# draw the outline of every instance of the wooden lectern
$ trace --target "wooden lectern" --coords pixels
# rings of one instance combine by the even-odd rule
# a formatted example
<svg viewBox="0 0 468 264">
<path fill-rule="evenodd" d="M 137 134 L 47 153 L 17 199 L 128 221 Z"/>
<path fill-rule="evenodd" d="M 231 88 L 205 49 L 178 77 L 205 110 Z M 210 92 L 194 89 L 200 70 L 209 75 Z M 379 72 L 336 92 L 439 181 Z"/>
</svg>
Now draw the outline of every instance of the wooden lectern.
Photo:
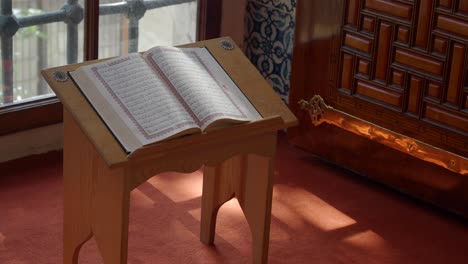
<svg viewBox="0 0 468 264">
<path fill-rule="evenodd" d="M 127 155 L 119 143 L 71 80 L 59 81 L 52 76 L 58 71 L 71 71 L 88 62 L 43 70 L 42 74 L 63 104 L 64 108 L 64 264 L 78 263 L 78 254 L 81 247 L 87 240 L 94 236 L 105 264 L 127 264 L 128 227 L 130 192 L 144 182 L 159 173 L 168 171 L 183 172 L 192 172 L 204 166 L 201 224 L 200 236 L 203 243 L 212 244 L 214 240 L 216 219 L 217 212 L 221 205 L 236 196 L 252 231 L 253 253 L 253 263 L 267 263 L 271 212 L 274 159 L 276 147 L 277 130 L 295 125 L 298 121 L 254 67 L 237 47 L 231 50 L 223 49 L 219 42 L 230 38 L 208 40 L 188 45 L 188 47 L 201 47 L 206 46 L 264 118 L 258 121 L 231 126 L 205 133 L 178 138 L 149 145 Z"/>
</svg>

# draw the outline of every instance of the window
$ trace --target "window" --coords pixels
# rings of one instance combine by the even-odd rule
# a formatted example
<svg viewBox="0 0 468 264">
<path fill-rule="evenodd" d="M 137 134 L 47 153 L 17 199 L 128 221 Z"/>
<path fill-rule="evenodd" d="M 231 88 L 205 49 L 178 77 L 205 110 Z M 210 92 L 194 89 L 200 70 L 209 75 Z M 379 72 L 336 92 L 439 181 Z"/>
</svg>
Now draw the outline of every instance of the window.
<svg viewBox="0 0 468 264">
<path fill-rule="evenodd" d="M 2 0 L 0 8 L 1 68 L 2 74 L 0 78 L 2 86 L 0 97 L 0 135 L 37 126 L 55 123 L 61 121 L 61 107 L 57 99 L 40 76 L 40 69 L 79 62 L 84 58 L 91 59 L 109 57 L 131 52 L 142 51 L 157 45 L 175 45 L 192 42 L 198 39 L 210 38 L 219 35 L 221 0 L 103 0 L 99 1 L 89 0 Z"/>
<path fill-rule="evenodd" d="M 51 91 L 39 75 L 40 69 L 71 63 L 79 62 L 83 56 L 83 22 L 84 12 L 82 6 L 85 1 L 41 0 L 32 1 L 20 0 L 3 0 L 1 6 L 1 14 L 5 22 L 2 27 L 1 44 L 2 73 L 1 80 L 4 87 L 0 96 L 0 105 L 5 105 L 47 97 L 50 97 Z"/>
</svg>

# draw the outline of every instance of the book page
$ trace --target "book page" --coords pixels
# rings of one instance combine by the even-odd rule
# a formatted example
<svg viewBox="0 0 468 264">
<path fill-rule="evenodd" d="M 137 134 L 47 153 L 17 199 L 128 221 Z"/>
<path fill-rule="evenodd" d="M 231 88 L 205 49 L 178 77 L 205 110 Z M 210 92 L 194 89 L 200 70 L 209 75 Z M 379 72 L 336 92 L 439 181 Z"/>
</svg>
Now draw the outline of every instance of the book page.
<svg viewBox="0 0 468 264">
<path fill-rule="evenodd" d="M 206 68 L 212 77 L 229 97 L 236 106 L 243 111 L 250 121 L 254 121 L 262 119 L 262 117 L 249 100 L 226 72 L 223 68 L 209 51 L 209 50 L 205 48 L 197 49 L 198 58 Z"/>
<path fill-rule="evenodd" d="M 186 107 L 194 114 L 199 125 L 203 130 L 212 123 L 218 120 L 252 121 L 261 118 L 260 116 L 247 99 L 213 58 L 206 49 L 201 48 L 185 49 L 159 47 L 149 50 L 145 55 L 146 58 L 155 69 L 161 75 L 168 80 L 169 85 L 181 96 L 187 105 Z M 218 71 L 214 71 L 214 67 L 218 67 Z M 211 61 L 206 59 L 206 57 L 211 57 Z M 238 93 L 234 92 L 236 89 Z"/>
<path fill-rule="evenodd" d="M 71 73 L 75 80 L 89 100 L 127 150 L 131 152 L 140 146 L 134 144 L 133 134 L 142 146 L 176 135 L 185 130 L 191 130 L 198 127 L 196 122 L 184 109 L 179 101 L 165 83 L 154 74 L 153 70 L 139 54 L 131 54 L 100 63 L 81 67 L 78 71 Z M 89 85 L 90 81 L 95 85 Z M 108 104 L 103 104 L 105 100 Z M 108 109 L 109 105 L 112 110 Z"/>
</svg>

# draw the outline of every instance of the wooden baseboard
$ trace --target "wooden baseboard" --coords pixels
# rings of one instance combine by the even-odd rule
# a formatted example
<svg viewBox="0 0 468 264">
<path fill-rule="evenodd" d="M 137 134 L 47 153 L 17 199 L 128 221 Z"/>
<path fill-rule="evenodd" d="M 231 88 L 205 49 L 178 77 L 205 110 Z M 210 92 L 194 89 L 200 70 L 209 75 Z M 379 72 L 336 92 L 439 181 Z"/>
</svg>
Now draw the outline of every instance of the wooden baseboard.
<svg viewBox="0 0 468 264">
<path fill-rule="evenodd" d="M 451 171 L 437 165 L 422 160 L 369 139 L 360 136 L 330 124 L 323 124 L 315 128 L 311 122 L 292 129 L 288 130 L 288 136 L 291 143 L 327 160 L 373 180 L 383 183 L 393 188 L 452 212 L 468 218 L 468 177 Z"/>
</svg>

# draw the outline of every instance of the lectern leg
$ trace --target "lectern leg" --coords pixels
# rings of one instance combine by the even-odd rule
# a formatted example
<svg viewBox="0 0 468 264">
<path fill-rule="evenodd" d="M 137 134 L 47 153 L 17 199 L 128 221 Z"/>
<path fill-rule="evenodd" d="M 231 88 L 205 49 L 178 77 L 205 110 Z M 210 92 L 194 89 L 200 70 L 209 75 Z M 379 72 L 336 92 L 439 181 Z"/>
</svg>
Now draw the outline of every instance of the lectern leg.
<svg viewBox="0 0 468 264">
<path fill-rule="evenodd" d="M 93 169 L 92 162 L 94 154 L 94 149 L 91 143 L 87 139 L 68 112 L 64 109 L 64 210 L 63 243 L 64 249 L 63 264 L 74 264 L 78 263 L 79 250 L 84 243 L 91 238 L 92 234 L 90 222 L 90 210 L 89 206 L 92 192 L 91 186 Z"/>
<path fill-rule="evenodd" d="M 242 208 L 252 232 L 253 252 L 253 263 L 258 264 L 263 263 L 267 263 L 268 259 L 269 236 L 270 228 L 272 198 L 274 159 L 274 148 L 273 146 L 267 156 L 256 155 L 252 154 L 238 156 L 225 161 L 215 167 L 209 167 L 205 166 L 203 182 L 202 210 L 201 217 L 201 242 L 211 245 L 214 241 L 216 220 L 217 213 L 220 207 L 227 201 L 236 196 Z M 276 145 L 276 136 L 271 136 L 271 144 Z"/>
<path fill-rule="evenodd" d="M 122 168 L 113 169 L 109 169 L 103 160 L 99 159 L 97 162 L 97 168 L 96 177 L 94 182 L 95 190 L 92 202 L 92 208 L 91 223 L 95 239 L 105 264 L 127 264 L 128 242 L 129 205 L 130 192 L 128 185 L 128 178 L 126 174 L 126 170 Z"/>
<path fill-rule="evenodd" d="M 268 259 L 269 235 L 270 230 L 271 214 L 273 179 L 274 168 L 273 157 L 266 157 L 255 155 L 248 155 L 243 182 L 243 186 L 236 192 L 236 196 L 242 208 L 250 227 L 252 235 L 253 251 L 253 263 L 267 263 Z"/>
<path fill-rule="evenodd" d="M 234 190 L 231 181 L 232 175 L 236 173 L 240 175 L 241 166 L 238 166 L 240 162 L 241 157 L 234 157 L 217 165 L 216 167 L 205 166 L 204 168 L 201 215 L 200 240 L 206 244 L 213 244 L 214 240 L 217 213 L 222 205 L 234 197 Z"/>
<path fill-rule="evenodd" d="M 129 189 L 127 169 L 123 168 L 110 169 L 100 156 L 68 112 L 64 110 L 64 264 L 77 264 L 79 252 L 82 245 L 94 235 L 105 264 L 127 264 L 127 256 L 129 204 Z"/>
</svg>

